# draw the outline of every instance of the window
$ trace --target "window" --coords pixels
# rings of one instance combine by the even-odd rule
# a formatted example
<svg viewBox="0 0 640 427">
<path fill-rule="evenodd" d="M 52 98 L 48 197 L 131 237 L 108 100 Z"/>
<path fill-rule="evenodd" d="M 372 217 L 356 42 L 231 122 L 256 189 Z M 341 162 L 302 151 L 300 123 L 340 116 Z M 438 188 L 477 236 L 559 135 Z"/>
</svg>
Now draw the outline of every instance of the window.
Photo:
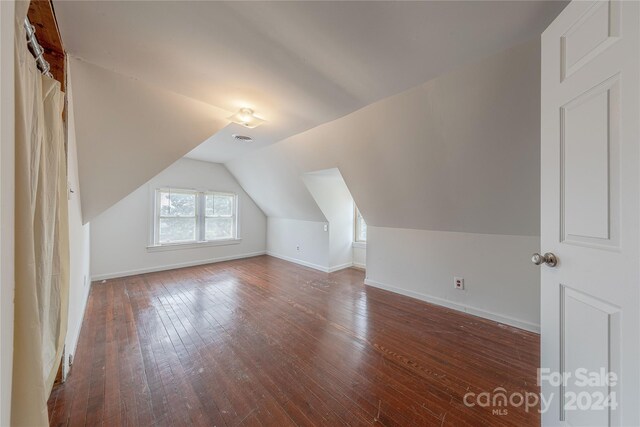
<svg viewBox="0 0 640 427">
<path fill-rule="evenodd" d="M 231 193 L 205 192 L 182 189 L 157 189 L 155 197 L 154 246 L 163 245 L 206 242 L 237 239 L 237 196 Z"/>
<path fill-rule="evenodd" d="M 205 199 L 206 203 L 205 208 L 205 240 L 210 241 L 210 240 L 229 239 L 235 238 L 235 224 L 236 220 L 235 215 L 235 195 L 231 194 L 213 193 L 205 193 Z"/>
<path fill-rule="evenodd" d="M 355 232 L 354 241 L 357 242 L 366 242 L 367 232 L 367 226 L 360 212 L 357 207 L 354 207 L 355 213 L 355 221 L 354 228 Z"/>
<path fill-rule="evenodd" d="M 159 191 L 158 204 L 157 239 L 156 244 L 172 243 L 191 242 L 196 241 L 197 235 L 197 192 L 182 190 L 169 190 L 167 191 Z"/>
</svg>

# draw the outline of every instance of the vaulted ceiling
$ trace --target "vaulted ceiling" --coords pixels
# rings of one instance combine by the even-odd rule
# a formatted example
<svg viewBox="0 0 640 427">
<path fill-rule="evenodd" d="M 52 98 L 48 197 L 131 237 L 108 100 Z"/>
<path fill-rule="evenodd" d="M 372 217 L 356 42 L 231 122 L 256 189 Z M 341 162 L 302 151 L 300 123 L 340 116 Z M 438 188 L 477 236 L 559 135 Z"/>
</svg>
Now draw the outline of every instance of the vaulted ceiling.
<svg viewBox="0 0 640 427">
<path fill-rule="evenodd" d="M 324 221 L 325 216 L 305 185 L 304 177 L 308 172 L 338 168 L 355 202 L 369 226 L 492 234 L 535 236 L 539 234 L 540 146 L 540 41 L 532 40 L 436 78 L 424 84 L 377 102 L 341 118 L 319 126 L 227 163 L 228 168 L 247 192 L 268 216 L 313 221 Z"/>
<path fill-rule="evenodd" d="M 563 2 L 524 1 L 318 2 L 116 1 L 55 1 L 55 8 L 66 49 L 71 55 L 113 71 L 133 77 L 232 112 L 244 106 L 252 107 L 269 122 L 250 132 L 234 124 L 213 136 L 192 153 L 191 157 L 217 162 L 223 162 L 342 116 L 373 102 L 421 84 L 464 63 L 470 63 L 538 35 L 563 6 Z M 239 132 L 248 133 L 256 142 L 246 145 L 234 143 L 231 134 Z"/>
<path fill-rule="evenodd" d="M 346 115 L 382 99 L 416 86 L 463 65 L 472 63 L 539 35 L 566 3 L 553 1 L 332 2 L 100 1 L 53 1 L 65 48 L 76 64 L 74 93 L 78 126 L 85 126 L 77 132 L 80 160 L 87 159 L 80 179 L 83 192 L 97 195 L 83 203 L 85 220 L 94 217 L 184 154 L 197 159 L 231 164 L 258 150 Z M 252 131 L 223 119 L 242 107 L 251 107 L 268 122 Z M 313 218 L 320 212 L 299 203 L 284 205 L 298 217 Z M 312 199 L 307 190 L 277 195 L 285 203 L 290 200 Z M 273 165 L 263 163 L 267 173 L 260 179 L 277 181 L 287 170 L 274 170 Z M 236 132 L 253 136 L 255 143 L 236 143 L 231 136 Z M 159 145 L 162 155 L 143 155 Z M 129 151 L 136 153 L 135 159 L 122 157 Z M 100 101 L 103 92 L 109 103 Z M 210 127 L 203 123 L 210 115 Z"/>
<path fill-rule="evenodd" d="M 176 161 L 208 137 L 226 126 L 228 112 L 195 100 L 76 59 L 70 59 L 68 69 L 70 80 L 68 99 L 75 118 L 73 131 L 77 142 L 79 174 L 83 220 L 87 222 L 129 194 Z"/>
</svg>

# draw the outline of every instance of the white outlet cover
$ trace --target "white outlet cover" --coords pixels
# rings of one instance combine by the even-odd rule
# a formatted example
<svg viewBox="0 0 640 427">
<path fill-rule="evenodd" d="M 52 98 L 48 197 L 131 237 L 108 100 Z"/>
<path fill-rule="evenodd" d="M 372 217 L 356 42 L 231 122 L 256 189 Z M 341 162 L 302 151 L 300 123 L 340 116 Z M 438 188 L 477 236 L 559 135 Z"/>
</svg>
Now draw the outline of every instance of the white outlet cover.
<svg viewBox="0 0 640 427">
<path fill-rule="evenodd" d="M 464 290 L 464 278 L 460 277 L 454 277 L 454 285 L 455 289 Z"/>
</svg>

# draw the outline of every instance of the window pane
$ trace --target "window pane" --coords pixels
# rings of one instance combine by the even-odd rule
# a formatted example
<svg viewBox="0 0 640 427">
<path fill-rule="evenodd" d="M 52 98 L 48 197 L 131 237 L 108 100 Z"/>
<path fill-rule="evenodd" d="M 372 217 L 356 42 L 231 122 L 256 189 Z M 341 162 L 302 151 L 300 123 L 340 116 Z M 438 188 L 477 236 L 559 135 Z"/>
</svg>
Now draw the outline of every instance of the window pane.
<svg viewBox="0 0 640 427">
<path fill-rule="evenodd" d="M 233 211 L 234 203 L 235 196 L 231 195 L 207 194 L 205 204 L 205 215 L 209 217 L 229 217 L 233 215 Z"/>
<path fill-rule="evenodd" d="M 355 238 L 357 242 L 358 241 L 366 242 L 367 227 L 365 222 L 359 210 L 358 211 L 356 207 L 356 222 L 355 226 L 356 230 L 356 234 Z"/>
<path fill-rule="evenodd" d="M 170 205 L 171 207 L 170 200 L 170 193 L 161 192 L 160 195 L 160 215 L 163 216 L 169 216 L 170 214 Z"/>
<path fill-rule="evenodd" d="M 160 199 L 160 215 L 163 216 L 191 217 L 195 216 L 196 206 L 196 194 L 192 193 L 184 193 L 162 192 Z"/>
<path fill-rule="evenodd" d="M 231 216 L 233 213 L 233 206 L 234 196 L 228 195 L 214 195 L 214 211 L 213 216 Z"/>
<path fill-rule="evenodd" d="M 364 220 L 360 216 L 360 223 L 358 239 L 360 241 L 366 241 L 367 231 L 367 226 Z"/>
<path fill-rule="evenodd" d="M 234 229 L 233 218 L 206 218 L 205 229 L 205 239 L 210 240 L 227 239 L 234 238 Z"/>
<path fill-rule="evenodd" d="M 196 241 L 196 222 L 195 218 L 160 218 L 159 221 L 159 236 L 158 234 L 159 243 L 181 242 L 188 241 Z"/>
<path fill-rule="evenodd" d="M 214 210 L 214 195 L 212 194 L 207 194 L 205 197 L 205 215 L 208 216 L 213 216 Z"/>
</svg>

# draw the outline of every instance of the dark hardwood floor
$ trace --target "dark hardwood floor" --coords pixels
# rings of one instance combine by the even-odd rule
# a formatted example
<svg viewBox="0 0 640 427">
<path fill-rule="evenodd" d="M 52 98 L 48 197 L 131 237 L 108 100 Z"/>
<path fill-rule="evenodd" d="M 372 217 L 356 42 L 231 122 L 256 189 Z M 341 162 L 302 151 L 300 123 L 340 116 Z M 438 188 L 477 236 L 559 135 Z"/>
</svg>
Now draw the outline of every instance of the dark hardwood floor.
<svg viewBox="0 0 640 427">
<path fill-rule="evenodd" d="M 54 390 L 49 402 L 51 425 L 166 426 L 309 425 L 379 425 L 394 426 L 451 425 L 539 425 L 538 408 L 507 407 L 508 415 L 494 415 L 491 407 L 465 406 L 463 399 L 466 392 L 480 393 L 502 387 L 508 392 L 538 392 L 535 373 L 539 363 L 539 335 L 516 329 L 364 285 L 364 272 L 352 269 L 326 274 L 267 256 L 253 258 L 93 283 L 73 368 L 68 381 Z"/>
</svg>

